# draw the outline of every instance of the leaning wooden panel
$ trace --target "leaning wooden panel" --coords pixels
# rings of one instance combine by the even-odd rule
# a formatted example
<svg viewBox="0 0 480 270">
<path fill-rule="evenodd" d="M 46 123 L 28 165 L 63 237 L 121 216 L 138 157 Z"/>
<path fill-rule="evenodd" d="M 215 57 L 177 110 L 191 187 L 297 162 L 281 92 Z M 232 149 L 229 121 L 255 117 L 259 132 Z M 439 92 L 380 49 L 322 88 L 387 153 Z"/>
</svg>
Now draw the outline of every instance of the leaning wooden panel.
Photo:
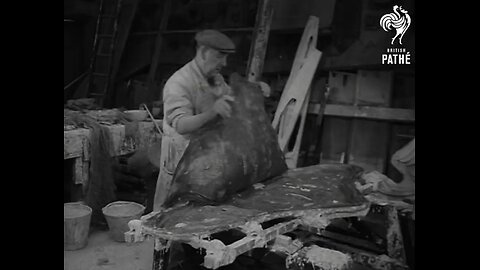
<svg viewBox="0 0 480 270">
<path fill-rule="evenodd" d="M 277 107 L 274 118 L 271 125 L 278 131 L 278 139 L 280 147 L 284 152 L 292 134 L 298 117 L 307 95 L 313 77 L 322 54 L 319 50 L 316 49 L 318 30 L 318 18 L 311 16 L 309 19 L 305 28 L 297 50 L 290 74 Z"/>
</svg>

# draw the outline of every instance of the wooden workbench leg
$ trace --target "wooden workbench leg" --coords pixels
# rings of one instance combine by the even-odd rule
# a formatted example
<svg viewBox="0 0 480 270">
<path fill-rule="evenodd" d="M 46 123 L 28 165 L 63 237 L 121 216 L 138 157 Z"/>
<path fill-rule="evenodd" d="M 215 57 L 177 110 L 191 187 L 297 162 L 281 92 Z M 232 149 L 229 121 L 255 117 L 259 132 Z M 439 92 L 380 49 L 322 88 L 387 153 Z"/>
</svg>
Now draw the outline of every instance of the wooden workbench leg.
<svg viewBox="0 0 480 270">
<path fill-rule="evenodd" d="M 74 159 L 74 167 L 73 180 L 70 191 L 71 197 L 71 201 L 79 201 L 83 200 L 85 193 L 85 187 L 88 181 L 88 176 L 89 162 L 84 160 L 81 156 Z"/>
<path fill-rule="evenodd" d="M 154 243 L 153 265 L 152 270 L 166 270 L 168 266 L 169 261 L 170 245 L 170 241 L 164 240 L 159 238 L 155 238 Z"/>
<path fill-rule="evenodd" d="M 401 230 L 398 213 L 395 207 L 391 206 L 384 206 L 386 211 L 387 219 L 387 252 L 389 257 L 396 259 L 403 263 L 406 263 L 406 258 L 403 241 L 403 236 Z"/>
</svg>

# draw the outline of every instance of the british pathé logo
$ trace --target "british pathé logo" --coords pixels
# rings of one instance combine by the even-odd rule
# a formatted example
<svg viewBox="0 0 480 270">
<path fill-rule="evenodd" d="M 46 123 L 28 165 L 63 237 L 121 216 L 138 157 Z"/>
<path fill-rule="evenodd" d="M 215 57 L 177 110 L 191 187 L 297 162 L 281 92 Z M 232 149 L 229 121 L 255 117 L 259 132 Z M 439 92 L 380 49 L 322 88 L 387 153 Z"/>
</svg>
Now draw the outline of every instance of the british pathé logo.
<svg viewBox="0 0 480 270">
<path fill-rule="evenodd" d="M 407 11 L 400 6 L 395 5 L 393 8 L 394 13 L 385 14 L 380 20 L 380 24 L 385 31 L 388 32 L 393 29 L 392 28 L 396 30 L 396 34 L 392 39 L 391 44 L 393 45 L 396 38 L 399 37 L 399 44 L 402 44 L 402 38 L 405 33 L 408 29 L 411 23 L 411 19 Z"/>
<path fill-rule="evenodd" d="M 411 23 L 411 18 L 408 13 L 409 12 L 401 7 L 403 6 L 393 5 L 393 13 L 388 13 L 381 17 L 380 21 L 380 25 L 384 31 L 388 32 L 394 30 L 396 33 L 392 39 L 391 43 L 393 46 L 396 39 L 401 46 L 402 44 L 402 39 L 405 33 L 408 29 Z M 382 54 L 382 64 L 410 64 L 410 53 L 404 48 L 387 48 L 386 54 Z"/>
</svg>

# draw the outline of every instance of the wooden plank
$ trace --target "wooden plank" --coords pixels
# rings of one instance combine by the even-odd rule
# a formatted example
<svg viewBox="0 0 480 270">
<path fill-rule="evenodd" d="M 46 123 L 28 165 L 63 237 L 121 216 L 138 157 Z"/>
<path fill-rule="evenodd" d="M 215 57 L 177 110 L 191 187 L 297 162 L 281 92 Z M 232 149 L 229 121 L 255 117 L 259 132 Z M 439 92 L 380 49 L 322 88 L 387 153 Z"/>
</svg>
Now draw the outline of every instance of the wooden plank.
<svg viewBox="0 0 480 270">
<path fill-rule="evenodd" d="M 296 116 L 293 111 L 293 107 L 297 107 L 295 110 L 299 112 L 311 83 L 312 78 L 318 64 L 319 59 L 315 65 L 315 70 L 313 70 L 310 80 L 306 81 L 310 76 L 308 76 L 299 80 L 298 76 L 300 69 L 310 71 L 308 74 L 304 72 L 303 76 L 309 75 L 312 68 L 305 69 L 304 65 L 310 60 L 310 66 L 316 61 L 309 56 L 309 54 L 314 55 L 320 53 L 319 58 L 322 54 L 316 49 L 318 30 L 318 17 L 310 16 L 303 33 L 295 55 L 291 70 L 278 105 L 272 124 L 275 130 L 281 121 L 283 122 L 280 126 L 285 128 L 285 120 L 290 117 L 290 115 Z M 279 135 L 283 136 L 280 127 L 279 129 Z M 295 120 L 291 121 L 290 120 L 286 122 L 293 122 L 293 127 L 295 124 Z M 295 81 L 295 88 L 291 87 Z"/>
<path fill-rule="evenodd" d="M 359 70 L 357 76 L 356 82 L 356 86 L 355 105 L 361 105 L 378 106 L 389 107 L 391 103 L 392 90 L 393 82 L 393 73 L 390 71 L 381 71 Z"/>
<path fill-rule="evenodd" d="M 329 97 L 328 99 L 328 103 L 337 104 L 353 105 L 354 101 L 355 92 L 357 81 L 357 74 L 349 72 L 344 72 L 333 71 L 329 72 L 328 85 L 330 89 Z"/>
<path fill-rule="evenodd" d="M 318 18 L 310 17 L 303 35 L 293 64 L 291 73 L 281 97 L 273 120 L 272 125 L 278 131 L 280 148 L 284 151 L 296 124 L 296 120 L 304 102 L 322 53 L 315 48 L 316 44 L 318 28 Z M 280 120 L 284 117 L 291 117 L 289 121 L 279 126 Z M 287 108 L 291 106 L 291 111 Z M 292 116 L 285 115 L 286 113 L 291 115 Z"/>
<path fill-rule="evenodd" d="M 296 122 L 304 101 L 307 95 L 307 92 L 310 87 L 310 84 L 321 56 L 321 52 L 315 49 L 309 54 L 308 59 L 303 67 L 299 72 L 298 75 L 289 88 L 286 88 L 284 94 L 286 98 L 283 101 L 281 100 L 278 106 L 273 123 L 274 129 L 279 129 L 279 144 L 281 149 L 285 150 L 289 140 L 293 132 Z M 278 122 L 285 113 L 288 106 L 292 108 L 290 121 L 279 127 Z"/>
<path fill-rule="evenodd" d="M 263 70 L 264 61 L 266 53 L 270 29 L 270 25 L 272 20 L 273 14 L 273 5 L 271 0 L 259 0 L 258 7 L 254 37 L 252 41 L 253 44 L 250 49 L 250 54 L 247 67 L 247 76 L 249 81 L 254 82 L 259 81 Z"/>
<path fill-rule="evenodd" d="M 394 121 L 415 122 L 415 110 L 406 109 L 390 108 L 382 107 L 360 106 L 339 105 L 335 104 L 327 104 L 325 110 L 324 114 L 331 116 L 358 118 L 382 120 Z M 314 114 L 318 114 L 320 108 L 320 104 L 316 104 L 310 103 L 308 112 Z"/>
<path fill-rule="evenodd" d="M 318 23 L 319 19 L 314 16 L 310 16 L 301 38 L 300 42 L 297 49 L 290 74 L 284 89 L 289 89 L 293 82 L 297 76 L 300 70 L 307 61 L 309 59 L 308 55 L 315 49 L 317 45 L 318 33 Z"/>
</svg>

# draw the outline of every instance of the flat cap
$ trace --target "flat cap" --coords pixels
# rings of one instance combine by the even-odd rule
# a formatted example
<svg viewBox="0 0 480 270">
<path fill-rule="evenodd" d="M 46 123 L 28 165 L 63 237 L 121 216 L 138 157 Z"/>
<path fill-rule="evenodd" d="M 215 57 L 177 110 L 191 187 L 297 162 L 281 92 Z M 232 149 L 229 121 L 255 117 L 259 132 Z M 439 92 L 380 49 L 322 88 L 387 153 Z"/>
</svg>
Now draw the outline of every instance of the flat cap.
<svg viewBox="0 0 480 270">
<path fill-rule="evenodd" d="M 224 53 L 235 53 L 235 45 L 229 37 L 222 33 L 216 30 L 211 29 L 207 29 L 199 32 L 195 34 L 195 39 L 199 45 L 204 45 L 212 48 Z"/>
</svg>

